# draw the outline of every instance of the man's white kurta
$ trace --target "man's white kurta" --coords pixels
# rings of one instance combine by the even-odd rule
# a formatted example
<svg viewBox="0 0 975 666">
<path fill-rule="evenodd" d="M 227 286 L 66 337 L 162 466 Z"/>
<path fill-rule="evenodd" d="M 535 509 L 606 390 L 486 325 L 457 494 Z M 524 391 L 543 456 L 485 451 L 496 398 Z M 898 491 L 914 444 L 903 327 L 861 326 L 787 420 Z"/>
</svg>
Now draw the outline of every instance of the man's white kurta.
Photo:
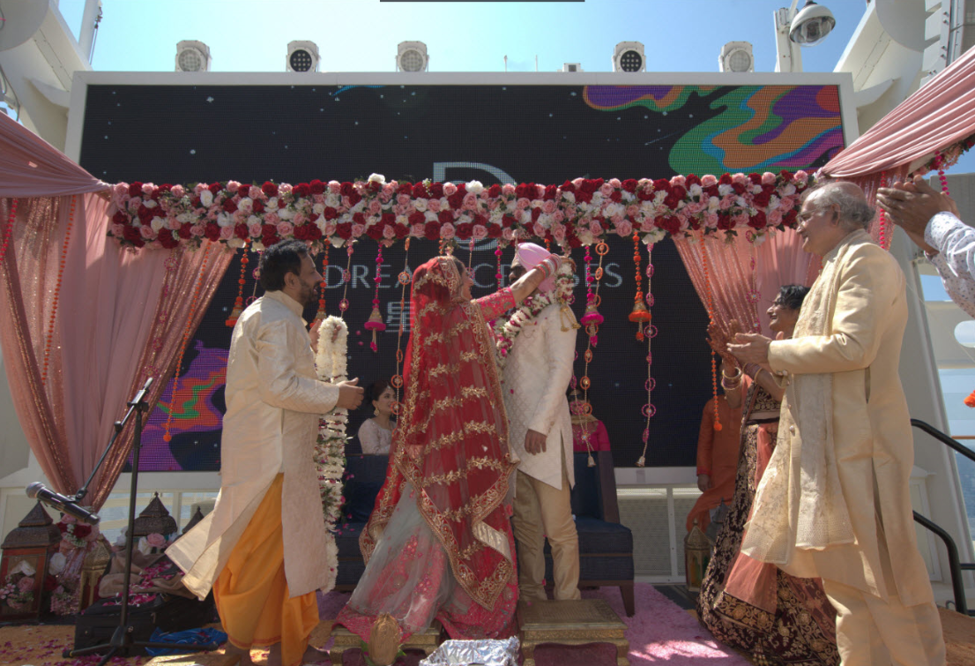
<svg viewBox="0 0 975 666">
<path fill-rule="evenodd" d="M 207 595 L 276 475 L 283 472 L 282 521 L 286 581 L 292 598 L 324 587 L 329 579 L 325 560 L 326 531 L 317 475 L 312 458 L 321 416 L 336 407 L 340 389 L 319 381 L 300 304 L 282 292 L 271 291 L 244 310 L 233 331 L 226 380 L 226 404 L 221 443 L 221 488 L 213 511 L 192 530 L 167 549 L 167 554 L 186 574 L 182 582 L 201 599 Z"/>
<path fill-rule="evenodd" d="M 571 420 L 565 391 L 571 379 L 576 337 L 576 329 L 563 330 L 559 303 L 546 306 L 519 334 L 506 357 L 502 388 L 509 421 L 509 440 L 514 451 L 521 460 L 518 470 L 561 490 L 562 485 L 562 468 L 560 457 L 564 455 L 570 484 L 574 484 L 574 475 Z M 524 447 L 526 433 L 529 429 L 546 435 L 546 450 L 538 454 L 528 454 Z"/>
<path fill-rule="evenodd" d="M 914 457 L 909 411 L 898 372 L 902 341 L 908 315 L 905 293 L 905 278 L 894 257 L 871 241 L 866 232 L 855 232 L 824 258 L 824 276 L 835 261 L 835 282 L 826 302 L 833 304 L 830 311 L 822 313 L 828 323 L 825 334 L 771 342 L 768 360 L 773 371 L 797 374 L 831 373 L 832 385 L 831 418 L 833 448 L 831 453 L 854 539 L 822 548 L 808 548 L 797 542 L 796 525 L 804 518 L 819 527 L 830 523 L 830 515 L 796 516 L 800 493 L 815 493 L 819 488 L 800 487 L 798 452 L 803 444 L 802 411 L 825 396 L 798 394 L 794 383 L 788 389 L 779 430 L 779 440 L 756 496 L 754 512 L 741 550 L 752 557 L 773 562 L 790 575 L 835 581 L 886 600 L 894 592 L 906 606 L 934 602 L 926 568 L 917 548 L 909 486 Z M 886 589 L 881 563 L 881 539 L 890 555 L 895 590 Z M 779 533 L 766 536 L 766 526 L 784 518 L 789 525 Z M 816 285 L 803 306 L 797 331 L 810 312 Z M 784 545 L 784 558 L 769 556 L 769 543 Z M 788 481 L 785 494 L 772 492 Z"/>
</svg>

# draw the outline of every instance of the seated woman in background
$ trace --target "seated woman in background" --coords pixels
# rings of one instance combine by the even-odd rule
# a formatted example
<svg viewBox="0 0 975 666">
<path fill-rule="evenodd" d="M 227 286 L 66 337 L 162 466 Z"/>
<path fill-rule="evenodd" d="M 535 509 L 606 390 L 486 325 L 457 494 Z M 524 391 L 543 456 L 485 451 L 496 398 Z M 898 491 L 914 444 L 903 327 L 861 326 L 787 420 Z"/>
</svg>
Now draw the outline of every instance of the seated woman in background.
<svg viewBox="0 0 975 666">
<path fill-rule="evenodd" d="M 757 562 L 739 551 L 758 485 L 775 445 L 783 390 L 767 370 L 751 364 L 741 368 L 727 348 L 727 343 L 741 328 L 733 320 L 727 339 L 715 325 L 709 328 L 711 346 L 723 359 L 722 384 L 730 408 L 741 407 L 744 414 L 734 492 L 729 511 L 717 535 L 713 551 L 697 602 L 698 618 L 720 642 L 748 652 L 755 663 L 764 665 L 791 664 L 834 666 L 840 662 L 836 644 L 835 612 L 826 597 L 820 580 L 799 578 L 786 574 L 773 565 Z M 804 297 L 810 289 L 800 285 L 785 285 L 768 311 L 772 334 L 791 338 Z"/>
<path fill-rule="evenodd" d="M 395 423 L 392 419 L 392 407 L 395 400 L 394 390 L 386 380 L 381 379 L 371 383 L 366 392 L 366 399 L 370 401 L 375 411 L 375 416 L 363 422 L 358 431 L 358 436 L 363 454 L 374 455 L 389 455 L 393 430 Z"/>
</svg>

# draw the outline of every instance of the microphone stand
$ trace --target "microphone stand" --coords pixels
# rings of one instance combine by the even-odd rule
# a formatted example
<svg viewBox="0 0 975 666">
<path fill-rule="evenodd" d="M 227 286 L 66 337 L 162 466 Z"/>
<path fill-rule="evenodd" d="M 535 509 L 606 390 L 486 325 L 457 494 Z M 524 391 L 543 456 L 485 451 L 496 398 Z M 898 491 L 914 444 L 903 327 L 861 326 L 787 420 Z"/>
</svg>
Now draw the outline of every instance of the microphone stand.
<svg viewBox="0 0 975 666">
<path fill-rule="evenodd" d="M 133 443 L 133 454 L 128 521 L 125 550 L 125 567 L 119 624 L 108 643 L 83 648 L 63 651 L 63 657 L 72 658 L 108 650 L 96 666 L 103 666 L 118 653 L 125 657 L 131 656 L 133 649 L 148 647 L 187 650 L 216 650 L 220 645 L 216 643 L 204 644 L 191 644 L 135 641 L 132 637 L 135 628 L 128 623 L 129 598 L 132 559 L 134 540 L 134 527 L 138 481 L 138 474 L 144 413 L 148 410 L 146 395 L 154 380 L 150 377 L 142 388 L 127 404 L 129 409 L 122 421 L 115 421 L 113 435 L 101 458 L 89 478 L 74 496 L 75 503 L 87 494 L 88 487 L 129 418 L 134 414 L 135 420 Z"/>
</svg>

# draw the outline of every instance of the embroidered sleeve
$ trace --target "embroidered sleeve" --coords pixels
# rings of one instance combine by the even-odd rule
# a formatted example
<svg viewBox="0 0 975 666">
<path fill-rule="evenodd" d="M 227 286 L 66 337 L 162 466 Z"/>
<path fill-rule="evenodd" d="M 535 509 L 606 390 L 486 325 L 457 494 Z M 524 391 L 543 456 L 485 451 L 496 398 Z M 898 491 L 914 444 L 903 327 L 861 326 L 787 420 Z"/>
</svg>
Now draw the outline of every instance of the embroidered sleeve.
<svg viewBox="0 0 975 666">
<path fill-rule="evenodd" d="M 950 213 L 944 212 L 935 215 L 929 222 L 925 231 L 925 241 L 940 251 L 937 255 L 926 255 L 940 275 L 945 288 L 951 298 L 970 315 L 975 317 L 975 230 Z"/>
<path fill-rule="evenodd" d="M 510 288 L 505 288 L 494 293 L 476 300 L 475 302 L 481 309 L 484 319 L 489 322 L 494 320 L 504 313 L 516 306 L 516 303 Z"/>
</svg>

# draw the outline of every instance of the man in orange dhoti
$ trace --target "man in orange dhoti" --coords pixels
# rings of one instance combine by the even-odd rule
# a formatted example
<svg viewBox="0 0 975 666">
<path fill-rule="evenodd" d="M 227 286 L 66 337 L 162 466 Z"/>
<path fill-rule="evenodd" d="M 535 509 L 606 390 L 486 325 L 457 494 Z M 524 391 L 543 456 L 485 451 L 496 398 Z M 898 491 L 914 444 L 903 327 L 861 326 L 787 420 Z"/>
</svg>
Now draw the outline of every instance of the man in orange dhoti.
<svg viewBox="0 0 975 666">
<path fill-rule="evenodd" d="M 184 585 L 202 599 L 212 587 L 222 624 L 230 639 L 228 654 L 237 655 L 245 666 L 252 664 L 249 653 L 251 646 L 271 646 L 269 666 L 294 666 L 320 657 L 307 640 L 319 621 L 315 591 L 327 585 L 326 532 L 317 476 L 312 461 L 320 416 L 337 407 L 353 409 L 362 402 L 362 390 L 353 381 L 332 385 L 317 380 L 312 347 L 301 316 L 304 306 L 315 301 L 321 278 L 303 242 L 281 242 L 265 251 L 261 261 L 261 282 L 267 293 L 244 311 L 234 327 L 226 377 L 226 405 L 221 446 L 221 488 L 213 512 L 169 548 L 166 553 L 185 572 Z"/>
<path fill-rule="evenodd" d="M 697 470 L 698 486 L 702 493 L 687 517 L 686 526 L 690 532 L 696 518 L 700 530 L 705 531 L 710 523 L 710 511 L 718 507 L 722 501 L 729 505 L 734 493 L 739 450 L 742 415 L 741 405 L 733 409 L 724 395 L 718 395 L 717 399 L 720 430 L 715 428 L 715 398 L 711 398 L 704 407 L 697 448 Z"/>
</svg>

